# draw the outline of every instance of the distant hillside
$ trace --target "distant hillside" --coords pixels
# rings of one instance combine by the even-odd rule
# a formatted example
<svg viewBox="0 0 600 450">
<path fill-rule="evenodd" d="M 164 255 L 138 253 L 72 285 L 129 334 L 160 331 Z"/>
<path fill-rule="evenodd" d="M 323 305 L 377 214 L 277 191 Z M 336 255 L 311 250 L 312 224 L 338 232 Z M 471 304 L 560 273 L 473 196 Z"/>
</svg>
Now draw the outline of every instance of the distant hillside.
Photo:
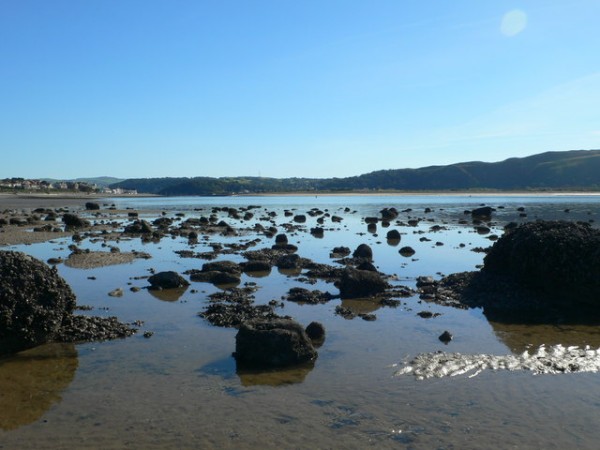
<svg viewBox="0 0 600 450">
<path fill-rule="evenodd" d="M 353 177 L 324 179 L 243 177 L 221 178 L 200 177 L 192 178 L 164 178 L 130 179 L 109 186 L 114 188 L 135 189 L 139 192 L 173 196 L 182 195 L 227 195 L 249 193 L 320 191 L 368 191 L 391 190 L 409 191 L 466 190 L 600 190 L 600 150 L 575 150 L 562 152 L 548 152 L 523 158 L 511 158 L 504 161 L 491 163 L 473 161 L 441 166 L 432 166 L 415 169 L 398 169 L 377 171 Z"/>
<path fill-rule="evenodd" d="M 97 185 L 101 187 L 108 187 L 109 185 L 118 183 L 123 181 L 125 179 L 105 176 L 103 177 L 85 178 L 81 178 L 65 180 L 52 179 L 48 178 L 42 179 L 50 183 L 63 182 L 84 182 L 91 185 Z"/>
</svg>

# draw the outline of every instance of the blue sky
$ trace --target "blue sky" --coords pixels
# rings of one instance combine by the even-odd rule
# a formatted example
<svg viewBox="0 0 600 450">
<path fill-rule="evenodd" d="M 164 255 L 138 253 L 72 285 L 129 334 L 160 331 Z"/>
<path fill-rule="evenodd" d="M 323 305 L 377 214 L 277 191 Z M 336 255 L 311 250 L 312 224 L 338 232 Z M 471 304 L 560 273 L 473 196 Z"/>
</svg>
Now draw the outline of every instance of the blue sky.
<svg viewBox="0 0 600 450">
<path fill-rule="evenodd" d="M 382 169 L 414 167 L 474 160 L 495 161 L 547 151 L 600 148 L 600 2 L 596 0 L 532 1 L 430 0 L 274 0 L 270 1 L 198 0 L 0 0 L 0 177 L 69 178 L 109 175 L 119 177 L 207 176 L 344 177 Z"/>
</svg>

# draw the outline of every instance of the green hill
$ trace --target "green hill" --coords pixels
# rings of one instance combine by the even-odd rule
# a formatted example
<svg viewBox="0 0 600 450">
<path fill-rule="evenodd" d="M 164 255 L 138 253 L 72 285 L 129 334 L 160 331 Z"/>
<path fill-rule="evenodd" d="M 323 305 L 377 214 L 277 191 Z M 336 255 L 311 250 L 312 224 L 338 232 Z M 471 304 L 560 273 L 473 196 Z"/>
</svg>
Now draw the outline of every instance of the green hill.
<svg viewBox="0 0 600 450">
<path fill-rule="evenodd" d="M 300 178 L 283 178 L 241 177 L 219 178 L 202 177 L 188 178 L 154 178 L 125 180 L 110 186 L 128 189 L 135 189 L 139 192 L 173 196 L 182 195 L 227 195 L 247 193 L 291 192 L 315 191 L 319 192 L 336 191 L 376 191 L 385 190 L 418 191 L 501 190 L 600 190 L 600 150 L 575 150 L 562 152 L 548 152 L 522 158 L 511 158 L 504 161 L 491 163 L 475 161 L 458 163 L 444 166 L 431 166 L 415 169 L 403 169 L 381 170 L 353 177 L 320 179 Z"/>
</svg>

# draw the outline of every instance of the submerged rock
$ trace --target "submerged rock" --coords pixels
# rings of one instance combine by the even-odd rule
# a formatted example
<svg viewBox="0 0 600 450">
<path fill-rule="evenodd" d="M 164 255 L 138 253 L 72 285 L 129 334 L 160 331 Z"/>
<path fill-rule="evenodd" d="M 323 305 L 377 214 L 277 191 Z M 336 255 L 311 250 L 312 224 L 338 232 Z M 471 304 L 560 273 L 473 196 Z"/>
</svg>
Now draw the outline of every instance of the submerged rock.
<svg viewBox="0 0 600 450">
<path fill-rule="evenodd" d="M 289 319 L 277 319 L 268 321 L 262 320 L 252 320 L 243 323 L 236 336 L 236 349 L 234 355 L 238 363 L 255 367 L 281 367 L 298 364 L 313 360 L 318 356 L 317 352 L 303 327 L 296 321 Z"/>
</svg>

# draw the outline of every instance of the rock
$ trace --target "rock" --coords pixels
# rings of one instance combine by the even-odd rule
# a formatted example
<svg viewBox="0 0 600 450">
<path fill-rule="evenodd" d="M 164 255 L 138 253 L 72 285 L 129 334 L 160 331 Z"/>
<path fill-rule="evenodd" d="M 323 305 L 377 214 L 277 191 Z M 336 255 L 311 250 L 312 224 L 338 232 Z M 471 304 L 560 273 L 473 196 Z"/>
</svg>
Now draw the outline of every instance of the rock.
<svg viewBox="0 0 600 450">
<path fill-rule="evenodd" d="M 382 219 L 387 220 L 392 220 L 398 217 L 398 212 L 396 208 L 392 207 L 393 208 L 385 208 L 379 212 L 382 214 Z"/>
<path fill-rule="evenodd" d="M 362 261 L 356 268 L 359 270 L 364 270 L 374 272 L 378 272 L 377 268 L 370 262 L 368 261 Z"/>
<path fill-rule="evenodd" d="M 283 234 L 277 234 L 275 238 L 275 243 L 279 245 L 286 245 L 288 244 L 288 240 L 287 235 Z"/>
<path fill-rule="evenodd" d="M 340 291 L 340 295 L 342 299 L 353 298 L 359 298 L 370 297 L 383 292 L 389 287 L 388 283 L 376 272 L 346 268 L 343 272 L 341 277 L 337 285 Z"/>
<path fill-rule="evenodd" d="M 360 244 L 355 250 L 353 253 L 353 257 L 356 258 L 362 258 L 370 260 L 374 259 L 373 258 L 373 254 L 372 250 L 370 246 L 366 244 Z"/>
<path fill-rule="evenodd" d="M 26 349 L 47 342 L 72 342 L 109 339 L 128 336 L 136 331 L 130 327 L 121 323 L 115 318 L 103 318 L 73 315 L 76 305 L 75 295 L 64 279 L 58 275 L 56 268 L 51 268 L 39 260 L 20 252 L 0 252 L 0 355 L 6 354 Z"/>
<path fill-rule="evenodd" d="M 189 286 L 189 282 L 182 277 L 176 272 L 172 271 L 166 271 L 155 274 L 148 278 L 148 281 L 151 285 L 151 289 L 171 289 Z"/>
<path fill-rule="evenodd" d="M 271 265 L 269 261 L 258 260 L 255 260 L 243 263 L 243 272 L 267 272 L 271 270 Z"/>
<path fill-rule="evenodd" d="M 55 339 L 59 332 L 64 318 L 74 311 L 76 304 L 76 298 L 72 290 L 63 278 L 59 276 L 57 270 L 32 257 L 20 252 L 2 251 L 0 255 L 0 354 L 9 353 L 38 345 Z"/>
<path fill-rule="evenodd" d="M 88 227 L 90 223 L 74 214 L 66 213 L 61 217 L 66 229 L 72 229 Z"/>
<path fill-rule="evenodd" d="M 122 288 L 117 288 L 107 294 L 110 296 L 113 297 L 122 297 L 124 294 L 124 292 Z"/>
<path fill-rule="evenodd" d="M 326 334 L 324 326 L 319 322 L 313 321 L 305 329 L 306 333 L 313 343 L 315 345 L 321 345 L 325 339 L 325 334 Z"/>
<path fill-rule="evenodd" d="M 324 236 L 324 229 L 321 227 L 313 227 L 315 228 L 311 228 L 310 231 L 311 235 L 321 238 Z"/>
<path fill-rule="evenodd" d="M 418 276 L 416 280 L 416 286 L 419 287 L 431 286 L 437 284 L 432 276 Z"/>
<path fill-rule="evenodd" d="M 306 216 L 301 214 L 299 215 L 294 216 L 293 221 L 297 223 L 305 223 L 306 221 Z"/>
<path fill-rule="evenodd" d="M 328 291 L 324 293 L 318 290 L 311 291 L 307 289 L 299 287 L 295 287 L 290 289 L 288 293 L 287 300 L 300 303 L 316 304 L 329 302 L 333 297 Z"/>
<path fill-rule="evenodd" d="M 211 262 L 203 264 L 202 269 L 203 272 L 210 272 L 214 271 L 219 272 L 223 272 L 235 274 L 241 274 L 241 268 L 239 264 L 235 262 L 231 261 L 218 261 L 216 262 Z"/>
<path fill-rule="evenodd" d="M 387 240 L 396 241 L 398 241 L 398 243 L 401 239 L 401 235 L 399 231 L 394 229 L 388 231 L 386 236 Z"/>
<path fill-rule="evenodd" d="M 450 332 L 446 331 L 445 331 L 439 336 L 439 340 L 445 344 L 448 344 L 453 338 L 452 334 Z"/>
<path fill-rule="evenodd" d="M 412 247 L 408 246 L 404 246 L 406 247 L 402 247 L 399 251 L 400 254 L 405 257 L 409 257 L 413 256 L 416 252 L 415 251 Z"/>
<path fill-rule="evenodd" d="M 334 247 L 330 254 L 331 259 L 332 258 L 341 258 L 350 255 L 351 251 L 351 249 L 347 247 L 341 246 L 339 247 Z"/>
<path fill-rule="evenodd" d="M 591 228 L 588 224 L 557 221 L 540 221 L 523 224 L 507 232 L 495 242 L 485 257 L 482 271 L 488 274 L 506 276 L 523 286 L 543 293 L 554 302 L 573 304 L 584 303 L 598 306 L 600 302 L 600 230 Z"/>
<path fill-rule="evenodd" d="M 491 217 L 494 210 L 492 207 L 487 206 L 483 206 L 475 209 L 471 211 L 471 215 L 473 219 L 485 220 L 489 220 Z"/>
<path fill-rule="evenodd" d="M 124 229 L 124 233 L 129 234 L 149 234 L 153 232 L 152 225 L 148 222 L 144 220 L 136 220 L 131 224 L 127 225 Z"/>
<path fill-rule="evenodd" d="M 100 209 L 100 205 L 98 203 L 92 202 L 86 202 L 85 205 L 86 210 L 98 210 Z"/>
<path fill-rule="evenodd" d="M 314 360 L 318 355 L 309 337 L 300 324 L 290 319 L 278 319 L 267 321 L 258 319 L 247 321 L 242 324 L 236 336 L 236 348 L 234 356 L 239 364 L 260 368 L 283 367 Z"/>
<path fill-rule="evenodd" d="M 287 254 L 281 256 L 276 260 L 275 265 L 280 269 L 292 269 L 299 268 L 301 260 L 300 256 L 296 254 Z"/>
<path fill-rule="evenodd" d="M 190 276 L 191 281 L 198 282 L 208 282 L 217 285 L 239 284 L 241 281 L 240 273 L 233 273 L 217 271 L 202 271 L 198 272 L 193 272 Z"/>
</svg>

